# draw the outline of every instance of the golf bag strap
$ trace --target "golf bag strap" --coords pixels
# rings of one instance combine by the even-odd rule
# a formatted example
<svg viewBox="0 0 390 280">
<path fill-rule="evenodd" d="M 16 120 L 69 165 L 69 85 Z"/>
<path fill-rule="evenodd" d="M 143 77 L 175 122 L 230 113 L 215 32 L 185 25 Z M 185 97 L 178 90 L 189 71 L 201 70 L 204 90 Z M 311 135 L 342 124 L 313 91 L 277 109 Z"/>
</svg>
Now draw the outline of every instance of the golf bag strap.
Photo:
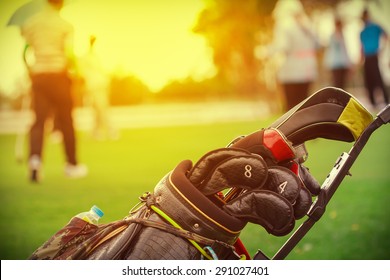
<svg viewBox="0 0 390 280">
<path fill-rule="evenodd" d="M 150 227 L 158 229 L 167 232 L 176 236 L 184 238 L 190 241 L 190 242 L 195 248 L 199 250 L 202 255 L 208 259 L 214 259 L 198 243 L 201 243 L 211 249 L 214 245 L 219 245 L 231 249 L 234 253 L 234 246 L 228 244 L 224 242 L 218 240 L 214 240 L 186 230 L 179 227 L 172 225 L 147 219 L 148 215 L 142 217 L 138 217 L 130 216 L 119 222 L 120 226 L 115 230 L 109 233 L 99 240 L 99 242 L 94 244 L 88 248 L 79 248 L 83 250 L 79 250 L 81 254 L 79 257 L 85 257 L 92 253 L 96 249 L 102 244 L 116 236 L 124 230 L 131 224 L 138 224 L 139 226 Z M 156 207 L 152 205 L 151 209 L 165 220 L 169 219 L 166 214 Z"/>
<path fill-rule="evenodd" d="M 228 244 L 224 242 L 217 240 L 210 239 L 208 238 L 186 230 L 181 228 L 177 228 L 171 225 L 154 221 L 141 218 L 130 218 L 126 220 L 130 223 L 136 223 L 140 224 L 144 226 L 151 227 L 170 233 L 183 238 L 188 239 L 194 240 L 196 242 L 201 243 L 208 246 L 211 246 L 217 243 L 227 248 L 234 249 L 234 246 Z"/>
<path fill-rule="evenodd" d="M 186 238 L 201 254 L 204 258 L 211 260 L 216 259 L 210 254 L 201 246 L 197 243 L 204 243 L 203 241 L 210 243 L 209 245 L 219 244 L 230 249 L 235 253 L 234 246 L 229 245 L 226 243 L 221 241 L 213 240 L 185 230 L 177 223 L 170 217 L 155 205 L 150 203 L 150 202 L 154 200 L 153 195 L 151 195 L 150 199 L 147 203 L 148 207 L 149 207 L 157 214 L 166 221 L 171 224 L 171 226 L 162 224 L 160 224 L 164 226 L 164 230 L 168 231 L 170 233 Z M 156 226 L 156 223 L 151 223 L 150 225 Z M 237 257 L 239 260 L 239 257 L 236 253 Z M 174 230 L 171 233 L 170 230 Z M 185 235 L 189 235 L 188 237 Z"/>
</svg>

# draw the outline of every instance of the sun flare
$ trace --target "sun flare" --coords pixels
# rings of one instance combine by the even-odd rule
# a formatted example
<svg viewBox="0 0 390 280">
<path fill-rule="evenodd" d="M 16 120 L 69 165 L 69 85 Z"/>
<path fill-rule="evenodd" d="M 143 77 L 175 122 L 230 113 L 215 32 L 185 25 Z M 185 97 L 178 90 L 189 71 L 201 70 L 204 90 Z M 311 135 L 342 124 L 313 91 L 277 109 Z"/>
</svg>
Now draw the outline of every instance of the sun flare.
<svg viewBox="0 0 390 280">
<path fill-rule="evenodd" d="M 96 36 L 95 50 L 107 72 L 120 71 L 137 77 L 153 91 L 157 91 L 172 80 L 178 80 L 190 77 L 199 80 L 215 75 L 215 70 L 212 61 L 212 52 L 203 37 L 195 34 L 191 31 L 204 4 L 201 0 L 180 1 L 172 0 L 153 0 L 145 1 L 113 0 L 109 1 L 97 0 L 93 1 L 79 0 L 68 0 L 61 12 L 62 16 L 73 24 L 75 29 L 75 52 L 77 56 L 81 56 L 88 50 L 89 38 L 92 35 Z M 15 77 L 20 76 L 24 68 L 21 59 L 21 54 L 23 47 L 23 41 L 16 26 L 6 26 L 8 20 L 17 8 L 27 2 L 21 1 L 0 2 L 0 10 L 5 11 L 0 16 L 0 38 L 2 42 L 0 52 L 0 74 L 3 79 L 0 84 L 0 89 L 6 90 L 15 85 Z"/>
</svg>

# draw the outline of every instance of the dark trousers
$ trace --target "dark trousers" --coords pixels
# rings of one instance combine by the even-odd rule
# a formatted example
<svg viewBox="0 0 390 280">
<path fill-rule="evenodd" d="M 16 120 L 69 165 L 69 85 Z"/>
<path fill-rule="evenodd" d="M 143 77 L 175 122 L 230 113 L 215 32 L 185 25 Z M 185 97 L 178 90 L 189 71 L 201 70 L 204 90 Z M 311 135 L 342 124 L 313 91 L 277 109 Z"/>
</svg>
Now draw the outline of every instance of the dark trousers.
<svg viewBox="0 0 390 280">
<path fill-rule="evenodd" d="M 348 68 L 338 68 L 332 70 L 333 86 L 335 87 L 344 89 L 346 81 L 346 80 L 349 70 Z"/>
<path fill-rule="evenodd" d="M 283 86 L 284 93 L 286 101 L 286 111 L 290 110 L 292 108 L 299 103 L 308 97 L 308 93 L 310 85 L 310 83 L 308 82 L 305 82 L 301 83 L 284 83 Z"/>
<path fill-rule="evenodd" d="M 67 162 L 71 164 L 77 164 L 76 155 L 76 151 L 75 134 L 73 125 L 72 112 L 73 103 L 71 93 L 71 81 L 66 73 L 47 73 L 43 74 L 37 74 L 32 76 L 32 82 L 33 108 L 35 115 L 35 120 L 30 130 L 30 156 L 35 155 L 42 156 L 42 151 L 44 140 L 44 128 L 46 120 L 50 114 L 54 113 L 60 125 L 60 128 L 63 135 L 63 140 L 66 157 Z"/>
<path fill-rule="evenodd" d="M 373 106 L 376 106 L 375 95 L 374 97 L 375 89 L 379 88 L 382 92 L 385 103 L 388 104 L 389 102 L 388 96 L 386 90 L 380 71 L 378 61 L 378 56 L 376 55 L 373 55 L 365 57 L 364 68 L 364 77 L 365 85 L 370 101 Z"/>
</svg>

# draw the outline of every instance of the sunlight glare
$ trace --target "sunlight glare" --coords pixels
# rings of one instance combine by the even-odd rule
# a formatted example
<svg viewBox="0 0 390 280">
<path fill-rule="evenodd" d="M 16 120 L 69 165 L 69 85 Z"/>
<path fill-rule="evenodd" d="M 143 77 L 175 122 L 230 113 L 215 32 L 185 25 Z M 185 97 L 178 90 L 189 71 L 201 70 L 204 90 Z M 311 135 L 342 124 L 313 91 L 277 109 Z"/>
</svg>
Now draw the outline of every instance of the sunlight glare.
<svg viewBox="0 0 390 280">
<path fill-rule="evenodd" d="M 161 1 L 137 1 L 113 0 L 109 6 L 106 1 L 95 1 L 92 8 L 86 1 L 79 1 L 66 6 L 62 14 L 77 26 L 75 44 L 76 52 L 80 55 L 87 50 L 89 35 L 93 34 L 97 37 L 96 50 L 106 68 L 113 70 L 119 68 L 136 76 L 149 86 L 151 90 L 157 91 L 171 80 L 181 79 L 191 76 L 196 79 L 214 75 L 215 70 L 211 58 L 211 51 L 202 37 L 192 33 L 191 29 L 196 22 L 197 16 L 203 7 L 203 2 L 198 0 L 186 1 L 167 0 Z"/>
<path fill-rule="evenodd" d="M 123 72 L 137 77 L 155 92 L 171 81 L 191 77 L 197 81 L 214 75 L 216 71 L 212 61 L 212 51 L 203 37 L 195 34 L 191 31 L 204 4 L 203 0 L 188 0 L 184 1 L 168 0 L 161 1 L 157 0 L 141 1 L 131 0 L 113 0 L 109 1 L 97 0 L 93 1 L 79 0 L 69 0 L 61 12 L 64 18 L 71 22 L 75 28 L 75 52 L 77 56 L 82 56 L 88 49 L 90 35 L 97 36 L 95 50 L 107 72 L 115 71 L 119 69 Z M 24 70 L 20 61 L 22 46 L 18 28 L 5 26 L 8 19 L 16 8 L 29 1 L 17 1 L 21 3 L 9 5 L 2 3 L 0 5 L 12 6 L 14 10 L 6 9 L 8 15 L 2 15 L 2 21 L 4 25 L 0 27 L 0 37 L 12 33 L 13 40 L 3 40 L 0 56 L 8 57 L 7 63 L 14 66 L 13 75 Z M 0 75 L 4 70 L 9 78 L 9 66 L 0 65 Z"/>
</svg>

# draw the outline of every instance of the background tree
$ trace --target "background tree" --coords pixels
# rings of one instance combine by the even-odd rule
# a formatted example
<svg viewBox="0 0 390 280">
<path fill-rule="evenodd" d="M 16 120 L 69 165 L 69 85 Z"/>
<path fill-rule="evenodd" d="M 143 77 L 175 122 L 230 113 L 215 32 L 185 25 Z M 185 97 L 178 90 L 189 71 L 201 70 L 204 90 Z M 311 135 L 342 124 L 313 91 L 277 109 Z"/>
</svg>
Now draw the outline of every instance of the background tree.
<svg viewBox="0 0 390 280">
<path fill-rule="evenodd" d="M 198 21 L 193 30 L 196 33 L 205 37 L 213 51 L 213 61 L 218 71 L 216 78 L 222 82 L 227 83 L 241 96 L 247 96 L 251 97 L 261 95 L 267 96 L 265 84 L 266 75 L 268 64 L 255 57 L 255 50 L 256 46 L 265 45 L 272 41 L 274 21 L 272 16 L 277 0 L 244 0 L 240 1 L 232 0 L 207 0 L 206 7 L 199 16 Z M 314 12 L 336 6 L 341 0 L 301 0 L 302 3 L 309 16 Z"/>
<path fill-rule="evenodd" d="M 259 66 L 254 55 L 254 47 L 257 43 L 256 35 L 261 27 L 265 33 L 269 33 L 269 27 L 272 20 L 270 16 L 277 0 L 268 1 L 250 0 L 239 1 L 229 0 L 209 0 L 206 7 L 199 17 L 196 25 L 192 31 L 205 37 L 213 51 L 213 61 L 218 71 L 217 78 L 224 82 L 231 84 L 240 93 L 246 95 L 253 95 L 256 91 L 257 86 L 256 77 L 259 70 Z"/>
</svg>

